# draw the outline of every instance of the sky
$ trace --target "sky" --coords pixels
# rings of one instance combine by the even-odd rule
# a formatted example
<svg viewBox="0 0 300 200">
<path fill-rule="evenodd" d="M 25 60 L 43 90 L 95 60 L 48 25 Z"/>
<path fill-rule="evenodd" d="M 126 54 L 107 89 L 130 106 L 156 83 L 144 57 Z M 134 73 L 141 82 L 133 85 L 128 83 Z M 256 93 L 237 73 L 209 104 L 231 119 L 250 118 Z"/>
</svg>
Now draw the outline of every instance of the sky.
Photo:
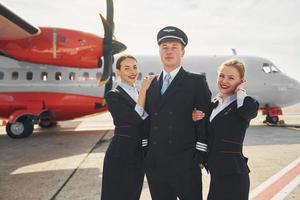
<svg viewBox="0 0 300 200">
<path fill-rule="evenodd" d="M 269 59 L 282 71 L 288 75 L 300 81 L 300 14 L 299 10 L 300 6 L 299 0 L 216 0 L 114 0 L 115 10 L 115 37 L 127 46 L 127 53 L 138 55 L 158 55 L 158 47 L 156 41 L 156 34 L 163 27 L 170 25 L 179 27 L 188 35 L 189 43 L 186 49 L 186 55 L 225 55 L 232 54 L 231 48 L 235 48 L 239 55 L 259 56 Z M 4 4 L 21 17 L 33 25 L 69 28 L 97 34 L 103 37 L 103 28 L 99 17 L 99 13 L 106 15 L 106 0 L 51 0 L 46 1 L 36 0 L 0 0 Z"/>
</svg>

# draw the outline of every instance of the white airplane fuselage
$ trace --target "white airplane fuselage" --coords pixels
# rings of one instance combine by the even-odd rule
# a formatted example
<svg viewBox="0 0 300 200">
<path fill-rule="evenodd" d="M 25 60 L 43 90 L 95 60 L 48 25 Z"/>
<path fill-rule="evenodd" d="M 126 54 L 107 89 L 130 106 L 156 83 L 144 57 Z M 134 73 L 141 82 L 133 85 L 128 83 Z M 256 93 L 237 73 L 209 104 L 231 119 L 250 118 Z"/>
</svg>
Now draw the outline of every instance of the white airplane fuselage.
<svg viewBox="0 0 300 200">
<path fill-rule="evenodd" d="M 246 88 L 248 94 L 256 98 L 259 102 L 261 107 L 267 105 L 271 107 L 285 107 L 300 102 L 300 83 L 297 81 L 281 72 L 272 62 L 264 58 L 251 56 L 191 56 L 183 58 L 183 62 L 182 66 L 188 71 L 199 74 L 203 73 L 205 74 L 210 89 L 214 96 L 217 92 L 217 71 L 219 66 L 225 61 L 234 58 L 242 60 L 246 65 L 246 81 L 247 79 Z M 144 56 L 142 57 L 138 57 L 138 62 L 139 68 L 143 75 L 154 72 L 155 74 L 160 73 L 162 69 L 162 65 L 158 56 Z"/>
<path fill-rule="evenodd" d="M 4 56 L 0 56 L 0 117 L 5 118 L 9 118 L 10 125 L 15 123 L 25 115 L 31 116 L 30 120 L 36 123 L 44 119 L 48 123 L 50 119 L 53 122 L 66 120 L 101 112 L 108 110 L 105 104 L 104 96 L 107 89 L 104 85 L 99 85 L 103 69 L 84 69 L 51 65 L 37 64 L 17 60 Z M 287 106 L 292 105 L 300 101 L 300 83 L 284 74 L 270 61 L 264 58 L 247 56 L 192 56 L 194 57 L 184 57 L 182 67 L 188 71 L 199 74 L 204 73 L 213 95 L 217 93 L 216 81 L 218 68 L 223 61 L 233 58 L 237 58 L 246 63 L 247 93 L 258 100 L 261 108 L 281 108 Z M 159 74 L 163 68 L 159 56 L 138 56 L 139 75 L 137 81 L 138 86 L 143 77 L 149 74 Z M 17 126 L 14 130 L 18 130 Z"/>
</svg>

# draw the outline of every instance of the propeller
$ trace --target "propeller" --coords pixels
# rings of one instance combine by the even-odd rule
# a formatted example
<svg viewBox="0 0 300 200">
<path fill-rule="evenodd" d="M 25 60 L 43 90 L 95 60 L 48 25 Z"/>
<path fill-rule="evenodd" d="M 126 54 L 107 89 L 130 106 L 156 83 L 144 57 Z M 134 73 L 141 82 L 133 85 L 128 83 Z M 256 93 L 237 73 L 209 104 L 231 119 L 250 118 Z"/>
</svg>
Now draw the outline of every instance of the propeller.
<svg viewBox="0 0 300 200">
<path fill-rule="evenodd" d="M 113 39 L 114 33 L 114 21 L 113 23 L 114 11 L 113 2 L 112 0 L 108 0 L 106 1 L 107 7 L 107 13 L 106 20 L 100 13 L 100 16 L 104 29 L 103 52 L 104 62 L 104 67 L 102 77 L 99 84 L 101 85 L 106 83 L 110 78 L 112 74 L 112 66 L 114 59 L 114 54 L 120 53 L 126 49 L 126 46 L 122 43 L 118 41 Z"/>
</svg>

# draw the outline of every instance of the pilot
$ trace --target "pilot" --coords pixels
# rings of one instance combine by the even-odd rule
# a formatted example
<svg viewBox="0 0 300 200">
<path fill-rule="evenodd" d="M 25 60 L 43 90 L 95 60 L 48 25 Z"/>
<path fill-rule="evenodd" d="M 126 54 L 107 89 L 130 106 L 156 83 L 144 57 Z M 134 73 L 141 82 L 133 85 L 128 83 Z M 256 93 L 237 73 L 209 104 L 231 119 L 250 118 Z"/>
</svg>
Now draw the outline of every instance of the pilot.
<svg viewBox="0 0 300 200">
<path fill-rule="evenodd" d="M 146 77 L 142 82 L 139 94 L 135 86 L 136 79 L 138 75 L 137 59 L 130 55 L 123 55 L 117 60 L 116 64 L 117 74 L 120 78 L 120 82 L 116 88 L 108 92 L 105 97 L 107 102 L 109 112 L 111 113 L 115 127 L 114 135 L 105 155 L 103 168 L 102 187 L 101 200 L 138 200 L 140 197 L 144 178 L 143 153 L 142 146 L 146 146 L 147 141 L 142 141 L 142 129 L 144 121 L 149 115 L 143 109 L 145 104 L 146 92 L 153 78 L 151 77 Z"/>
<path fill-rule="evenodd" d="M 243 144 L 245 133 L 251 119 L 256 117 L 259 104 L 256 100 L 246 94 L 244 87 L 245 82 L 244 77 L 245 71 L 245 67 L 243 63 L 235 59 L 224 62 L 219 69 L 217 83 L 219 90 L 219 92 L 212 102 L 206 119 L 207 123 L 208 147 L 208 159 L 207 166 L 210 173 L 211 179 L 208 197 L 208 200 L 248 200 L 250 183 L 249 178 L 249 169 L 247 164 L 248 158 L 244 157 L 243 152 Z M 199 120 L 202 118 L 198 115 L 198 111 L 193 111 L 193 120 Z"/>
<path fill-rule="evenodd" d="M 208 108 L 211 98 L 211 94 L 204 76 L 187 72 L 182 66 L 181 62 L 185 52 L 185 48 L 188 43 L 188 37 L 183 31 L 171 25 L 160 30 L 157 35 L 157 40 L 161 60 L 163 67 L 162 72 L 153 81 L 147 92 L 146 105 L 146 111 L 150 114 L 148 133 L 149 140 L 147 153 L 145 161 L 146 167 L 146 174 L 152 199 L 157 200 L 176 200 L 178 198 L 182 200 L 202 200 L 202 191 L 201 170 L 199 165 L 202 160 L 202 155 L 206 150 L 204 120 L 194 123 L 191 117 L 193 108 L 197 108 L 205 112 Z"/>
</svg>

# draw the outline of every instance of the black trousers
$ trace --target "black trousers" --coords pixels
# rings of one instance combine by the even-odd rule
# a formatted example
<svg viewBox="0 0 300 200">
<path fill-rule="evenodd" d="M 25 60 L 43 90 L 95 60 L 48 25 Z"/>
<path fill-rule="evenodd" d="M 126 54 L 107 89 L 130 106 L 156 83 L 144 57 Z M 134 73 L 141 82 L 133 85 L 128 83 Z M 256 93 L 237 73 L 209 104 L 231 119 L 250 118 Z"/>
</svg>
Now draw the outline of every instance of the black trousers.
<svg viewBox="0 0 300 200">
<path fill-rule="evenodd" d="M 248 200 L 250 183 L 249 176 L 249 174 L 233 174 L 231 175 L 227 175 L 217 176 L 211 175 L 211 180 L 209 189 L 208 200 Z"/>
<path fill-rule="evenodd" d="M 185 173 L 179 174 L 172 176 L 166 176 L 158 172 L 152 172 L 146 173 L 147 178 L 152 199 L 155 200 L 177 200 L 177 196 L 181 200 L 202 200 L 202 176 L 200 168 L 195 168 Z"/>
<path fill-rule="evenodd" d="M 105 156 L 103 170 L 102 183 L 101 200 L 139 200 L 143 184 L 144 177 L 145 171 L 143 166 L 142 161 L 131 160 L 118 157 L 117 158 L 108 156 Z"/>
</svg>

